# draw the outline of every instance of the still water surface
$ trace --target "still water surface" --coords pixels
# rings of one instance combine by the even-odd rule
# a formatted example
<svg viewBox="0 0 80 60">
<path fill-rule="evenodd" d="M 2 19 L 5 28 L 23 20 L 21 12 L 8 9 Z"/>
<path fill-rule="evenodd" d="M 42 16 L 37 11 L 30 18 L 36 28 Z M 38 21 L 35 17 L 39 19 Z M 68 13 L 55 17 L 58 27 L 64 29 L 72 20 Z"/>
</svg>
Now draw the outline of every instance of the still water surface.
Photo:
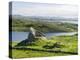
<svg viewBox="0 0 80 60">
<path fill-rule="evenodd" d="M 27 39 L 29 32 L 12 32 L 12 36 L 11 36 L 11 34 L 10 34 L 10 40 L 11 40 L 11 37 L 12 37 L 12 41 L 21 41 Z M 61 36 L 61 35 L 73 35 L 76 34 L 77 32 L 50 32 L 50 33 L 44 33 L 45 35 L 48 38 L 52 37 L 52 36 Z M 11 33 L 11 32 L 10 32 Z"/>
</svg>

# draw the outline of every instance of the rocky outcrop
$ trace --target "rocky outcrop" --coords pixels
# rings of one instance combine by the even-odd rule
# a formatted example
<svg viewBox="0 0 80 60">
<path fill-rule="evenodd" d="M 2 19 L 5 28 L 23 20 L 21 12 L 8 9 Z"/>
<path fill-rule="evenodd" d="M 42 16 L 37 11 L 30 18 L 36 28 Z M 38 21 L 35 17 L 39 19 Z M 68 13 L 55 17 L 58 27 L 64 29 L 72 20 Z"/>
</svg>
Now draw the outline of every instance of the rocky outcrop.
<svg viewBox="0 0 80 60">
<path fill-rule="evenodd" d="M 20 46 L 24 46 L 32 44 L 32 42 L 35 42 L 37 40 L 42 40 L 44 42 L 43 40 L 46 40 L 46 38 L 44 34 L 42 32 L 38 31 L 31 27 L 30 30 L 28 37 L 28 38 L 22 41 L 15 46 L 16 47 Z"/>
<path fill-rule="evenodd" d="M 42 32 L 38 31 L 31 27 L 30 30 L 28 37 L 28 40 L 34 41 L 36 39 L 42 39 L 46 40 L 46 37 Z"/>
</svg>

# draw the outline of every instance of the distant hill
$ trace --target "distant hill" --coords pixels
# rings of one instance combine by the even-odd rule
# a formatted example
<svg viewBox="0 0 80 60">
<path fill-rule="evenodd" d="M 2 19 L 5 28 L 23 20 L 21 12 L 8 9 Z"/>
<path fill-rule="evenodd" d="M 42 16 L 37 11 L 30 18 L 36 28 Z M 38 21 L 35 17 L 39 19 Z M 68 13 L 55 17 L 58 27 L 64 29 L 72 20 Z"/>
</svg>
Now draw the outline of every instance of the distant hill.
<svg viewBox="0 0 80 60">
<path fill-rule="evenodd" d="M 51 17 L 47 16 L 48 17 L 44 16 L 25 16 L 17 15 L 13 15 L 12 17 L 14 21 L 14 18 L 18 19 L 29 20 L 27 19 L 32 20 L 41 20 L 51 22 L 64 22 L 77 24 L 78 23 L 78 19 L 76 18 L 74 18 L 70 17 L 72 18 L 68 17 L 54 17 L 56 16 Z"/>
<path fill-rule="evenodd" d="M 67 21 L 67 20 L 63 20 L 59 19 L 61 20 L 57 19 L 59 20 L 56 19 L 56 20 L 52 18 L 48 18 L 46 17 L 47 18 L 43 17 L 38 16 L 40 17 L 27 16 L 27 17 L 19 15 L 15 15 L 11 17 L 13 18 L 9 20 L 12 20 L 12 27 L 10 24 L 10 29 L 11 27 L 12 31 L 29 31 L 29 27 L 33 27 L 38 30 L 44 32 L 71 32 L 79 30 L 78 29 L 78 24 L 65 22 L 63 21 Z M 68 20 L 69 22 L 73 21 L 74 20 L 69 20 L 71 21 Z"/>
</svg>

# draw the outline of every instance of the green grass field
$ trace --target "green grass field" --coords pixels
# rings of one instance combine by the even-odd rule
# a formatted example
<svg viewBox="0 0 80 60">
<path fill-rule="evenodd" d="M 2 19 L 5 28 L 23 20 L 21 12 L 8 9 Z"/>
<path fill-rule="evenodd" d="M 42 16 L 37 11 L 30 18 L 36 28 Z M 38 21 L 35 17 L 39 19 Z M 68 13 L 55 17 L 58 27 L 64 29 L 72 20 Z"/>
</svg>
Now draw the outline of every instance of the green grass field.
<svg viewBox="0 0 80 60">
<path fill-rule="evenodd" d="M 77 29 L 78 25 L 78 24 L 65 23 L 55 22 L 49 22 L 41 20 L 41 21 L 36 20 L 38 21 L 33 21 L 33 19 L 31 20 L 26 20 L 28 19 L 24 20 L 22 19 L 16 20 L 18 19 L 13 19 L 12 21 L 12 25 L 10 25 L 11 27 L 9 28 L 13 29 L 10 31 L 29 31 L 29 28 L 32 27 L 33 27 L 38 30 L 42 32 L 71 32 L 78 31 L 78 27 Z M 44 23 L 45 23 L 45 24 L 44 25 Z"/>
<path fill-rule="evenodd" d="M 26 45 L 22 46 L 15 46 L 20 42 L 12 42 L 12 48 L 10 48 L 10 49 L 12 53 L 13 54 L 9 56 L 12 58 L 26 58 L 37 57 L 41 57 L 54 56 L 60 56 L 73 55 L 77 55 L 78 53 L 77 54 L 78 50 L 78 46 L 77 48 L 78 44 L 78 42 L 77 37 L 78 39 L 77 35 L 73 35 L 75 36 L 55 36 L 48 40 L 40 40 L 40 39 L 35 41 L 35 42 L 30 43 L 26 43 Z M 10 45 L 11 47 L 11 44 Z"/>
</svg>

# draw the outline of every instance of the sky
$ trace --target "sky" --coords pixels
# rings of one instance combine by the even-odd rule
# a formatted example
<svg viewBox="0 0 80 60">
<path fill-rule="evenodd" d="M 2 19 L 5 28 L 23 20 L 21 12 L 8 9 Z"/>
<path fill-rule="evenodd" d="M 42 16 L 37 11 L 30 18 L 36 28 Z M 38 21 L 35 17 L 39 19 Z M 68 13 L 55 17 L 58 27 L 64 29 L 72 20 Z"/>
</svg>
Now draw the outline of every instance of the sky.
<svg viewBox="0 0 80 60">
<path fill-rule="evenodd" d="M 49 16 L 53 17 L 51 16 L 65 17 L 69 17 L 76 18 L 78 15 L 78 6 L 76 5 L 60 4 L 51 4 L 47 3 L 49 4 L 45 3 L 37 3 L 23 2 L 12 2 L 12 15 L 16 15 L 29 16 Z"/>
</svg>

